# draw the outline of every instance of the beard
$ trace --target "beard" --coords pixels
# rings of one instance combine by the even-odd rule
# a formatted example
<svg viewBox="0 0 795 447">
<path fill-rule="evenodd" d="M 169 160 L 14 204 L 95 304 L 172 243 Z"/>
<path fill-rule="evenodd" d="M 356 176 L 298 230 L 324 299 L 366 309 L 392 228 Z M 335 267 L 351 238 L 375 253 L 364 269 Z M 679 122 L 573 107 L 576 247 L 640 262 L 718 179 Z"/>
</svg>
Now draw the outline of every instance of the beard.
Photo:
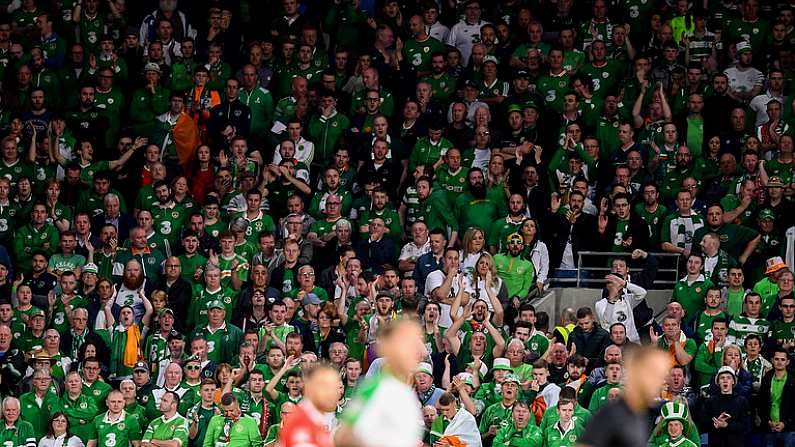
<svg viewBox="0 0 795 447">
<path fill-rule="evenodd" d="M 136 275 L 131 273 L 125 273 L 123 279 L 123 284 L 127 289 L 132 290 L 138 290 L 143 284 L 145 276 L 141 273 Z"/>
<path fill-rule="evenodd" d="M 486 198 L 486 193 L 487 193 L 485 185 L 483 183 L 479 183 L 474 185 L 470 184 L 469 187 L 470 194 L 475 198 L 481 200 Z"/>
</svg>

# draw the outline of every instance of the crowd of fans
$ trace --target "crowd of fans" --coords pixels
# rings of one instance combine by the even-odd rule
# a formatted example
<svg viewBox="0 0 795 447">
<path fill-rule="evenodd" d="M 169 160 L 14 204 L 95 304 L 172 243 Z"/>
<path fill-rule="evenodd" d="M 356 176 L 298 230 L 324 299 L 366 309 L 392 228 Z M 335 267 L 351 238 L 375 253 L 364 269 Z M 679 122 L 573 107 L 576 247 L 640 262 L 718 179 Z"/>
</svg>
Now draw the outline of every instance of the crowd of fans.
<svg viewBox="0 0 795 447">
<path fill-rule="evenodd" d="M 302 401 L 306 368 L 324 361 L 340 372 L 337 410 L 319 415 L 332 432 L 381 373 L 378 335 L 400 316 L 416 317 L 424 329 L 427 354 L 411 379 L 426 427 L 424 442 L 434 447 L 599 445 L 605 430 L 586 426 L 591 414 L 622 396 L 625 353 L 644 343 L 669 352 L 671 375 L 651 417 L 649 443 L 656 446 L 795 445 L 795 372 L 789 367 L 795 344 L 793 157 L 795 122 L 795 8 L 786 2 L 750 0 L 317 0 L 159 0 L 0 0 L 0 350 L 1 442 L 6 446 L 238 447 L 278 443 L 282 421 Z M 603 287 L 589 305 L 551 316 L 530 304 L 551 289 L 585 282 Z M 673 289 L 666 311 L 656 315 L 646 301 L 647 289 Z M 398 445 L 399 433 L 370 445 Z M 665 285 L 661 273 L 681 272 Z"/>
</svg>

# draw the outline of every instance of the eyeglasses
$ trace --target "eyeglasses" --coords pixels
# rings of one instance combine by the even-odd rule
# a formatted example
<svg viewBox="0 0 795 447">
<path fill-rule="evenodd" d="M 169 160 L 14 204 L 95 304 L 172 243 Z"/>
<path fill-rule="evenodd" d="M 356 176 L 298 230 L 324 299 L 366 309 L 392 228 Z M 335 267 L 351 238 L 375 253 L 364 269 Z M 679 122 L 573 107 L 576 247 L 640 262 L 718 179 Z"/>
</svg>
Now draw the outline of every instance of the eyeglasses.
<svg viewBox="0 0 795 447">
<path fill-rule="evenodd" d="M 306 273 L 302 273 L 301 275 L 306 277 L 310 277 L 315 276 L 315 273 L 309 272 L 304 272 Z"/>
<path fill-rule="evenodd" d="M 199 365 L 189 365 L 184 368 L 188 371 L 194 371 L 201 370 L 201 366 Z"/>
<path fill-rule="evenodd" d="M 783 308 L 787 309 L 791 308 L 795 308 L 795 305 L 791 304 L 781 304 L 780 307 Z"/>
<path fill-rule="evenodd" d="M 66 421 L 68 420 L 59 418 L 60 419 L 55 419 L 54 418 L 53 423 L 62 423 L 64 424 L 68 422 Z"/>
</svg>

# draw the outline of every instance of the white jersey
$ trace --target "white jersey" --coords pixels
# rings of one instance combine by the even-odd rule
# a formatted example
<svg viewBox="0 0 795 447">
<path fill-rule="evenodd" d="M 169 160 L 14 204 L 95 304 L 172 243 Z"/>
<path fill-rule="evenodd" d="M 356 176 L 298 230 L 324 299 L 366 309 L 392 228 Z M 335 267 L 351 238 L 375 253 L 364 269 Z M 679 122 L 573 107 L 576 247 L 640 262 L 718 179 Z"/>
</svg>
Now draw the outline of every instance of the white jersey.
<svg viewBox="0 0 795 447">
<path fill-rule="evenodd" d="M 640 340 L 639 334 L 634 319 L 633 309 L 645 298 L 647 291 L 641 287 L 627 282 L 626 293 L 622 292 L 622 296 L 614 303 L 610 303 L 605 297 L 596 302 L 595 306 L 598 322 L 605 330 L 609 331 L 612 324 L 621 322 L 625 327 L 627 339 L 637 344 Z"/>
<path fill-rule="evenodd" d="M 744 70 L 741 70 L 736 67 L 730 67 L 723 72 L 729 78 L 729 87 L 730 89 L 739 93 L 747 93 L 753 90 L 754 87 L 763 85 L 764 81 L 764 76 L 761 71 L 751 67 Z"/>
<path fill-rule="evenodd" d="M 422 441 L 424 426 L 419 402 L 413 389 L 388 373 L 380 373 L 366 379 L 360 387 L 341 418 L 342 423 L 349 426 L 356 438 L 368 447 L 415 447 Z"/>
<path fill-rule="evenodd" d="M 446 43 L 457 48 L 461 53 L 461 63 L 466 66 L 469 64 L 469 59 L 471 54 L 472 48 L 475 44 L 480 42 L 480 31 L 481 27 L 490 23 L 482 20 L 475 24 L 469 24 L 466 20 L 462 20 L 454 25 L 450 31 Z"/>
<path fill-rule="evenodd" d="M 431 298 L 434 290 L 443 284 L 446 276 L 445 272 L 441 270 L 437 270 L 430 273 L 426 279 L 425 285 L 424 296 Z M 450 314 L 451 308 L 450 304 L 439 302 L 441 310 L 439 320 L 439 326 L 446 329 L 452 325 L 452 319 Z M 458 294 L 459 286 L 459 274 L 456 274 L 456 276 L 452 281 L 450 293 L 453 298 Z M 464 279 L 464 289 L 465 291 L 470 288 L 469 279 L 465 274 Z"/>
</svg>

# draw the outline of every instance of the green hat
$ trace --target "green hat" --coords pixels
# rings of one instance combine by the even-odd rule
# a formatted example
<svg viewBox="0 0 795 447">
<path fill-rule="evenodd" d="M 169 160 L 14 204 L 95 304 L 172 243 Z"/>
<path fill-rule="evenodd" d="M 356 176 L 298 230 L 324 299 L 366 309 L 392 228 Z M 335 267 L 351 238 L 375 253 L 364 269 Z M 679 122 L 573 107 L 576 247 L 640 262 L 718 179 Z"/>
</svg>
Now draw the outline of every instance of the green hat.
<svg viewBox="0 0 795 447">
<path fill-rule="evenodd" d="M 429 363 L 425 362 L 421 362 L 418 366 L 417 371 L 419 373 L 424 373 L 433 376 L 433 372 L 432 365 Z"/>
<path fill-rule="evenodd" d="M 474 387 L 474 379 L 472 374 L 466 372 L 462 372 L 457 375 L 461 380 L 464 384 L 467 384 Z"/>
<path fill-rule="evenodd" d="M 224 305 L 221 301 L 216 299 L 217 300 L 211 300 L 211 301 L 207 303 L 207 307 L 208 311 L 214 309 L 220 309 L 225 310 L 225 306 Z"/>
<path fill-rule="evenodd" d="M 501 370 L 512 371 L 512 368 L 511 368 L 509 359 L 505 358 L 495 358 L 493 362 L 493 366 L 492 369 L 495 370 Z"/>
<path fill-rule="evenodd" d="M 765 208 L 760 211 L 758 215 L 758 220 L 762 220 L 766 219 L 775 220 L 775 216 L 772 210 L 768 208 Z"/>
<path fill-rule="evenodd" d="M 666 403 L 665 403 L 661 409 L 661 415 L 664 422 L 674 421 L 678 420 L 684 424 L 689 422 L 688 417 L 689 413 L 687 405 L 681 402 L 671 401 Z"/>
<path fill-rule="evenodd" d="M 514 112 L 522 114 L 522 109 L 519 105 L 515 104 L 513 104 L 508 107 L 507 112 L 509 114 Z"/>
<path fill-rule="evenodd" d="M 518 386 L 521 382 L 519 378 L 519 377 L 512 373 L 510 373 L 504 378 L 503 383 L 512 382 L 517 384 Z"/>
<path fill-rule="evenodd" d="M 38 317 L 36 316 L 46 317 L 46 315 L 44 311 L 38 308 L 34 308 L 29 315 L 29 318 Z"/>
<path fill-rule="evenodd" d="M 82 269 L 82 273 L 91 273 L 98 274 L 99 269 L 97 265 L 93 263 L 88 263 L 84 265 Z"/>
<path fill-rule="evenodd" d="M 745 41 L 741 41 L 736 44 L 736 49 L 738 54 L 745 53 L 750 53 L 752 52 L 752 48 L 749 42 Z"/>
</svg>

